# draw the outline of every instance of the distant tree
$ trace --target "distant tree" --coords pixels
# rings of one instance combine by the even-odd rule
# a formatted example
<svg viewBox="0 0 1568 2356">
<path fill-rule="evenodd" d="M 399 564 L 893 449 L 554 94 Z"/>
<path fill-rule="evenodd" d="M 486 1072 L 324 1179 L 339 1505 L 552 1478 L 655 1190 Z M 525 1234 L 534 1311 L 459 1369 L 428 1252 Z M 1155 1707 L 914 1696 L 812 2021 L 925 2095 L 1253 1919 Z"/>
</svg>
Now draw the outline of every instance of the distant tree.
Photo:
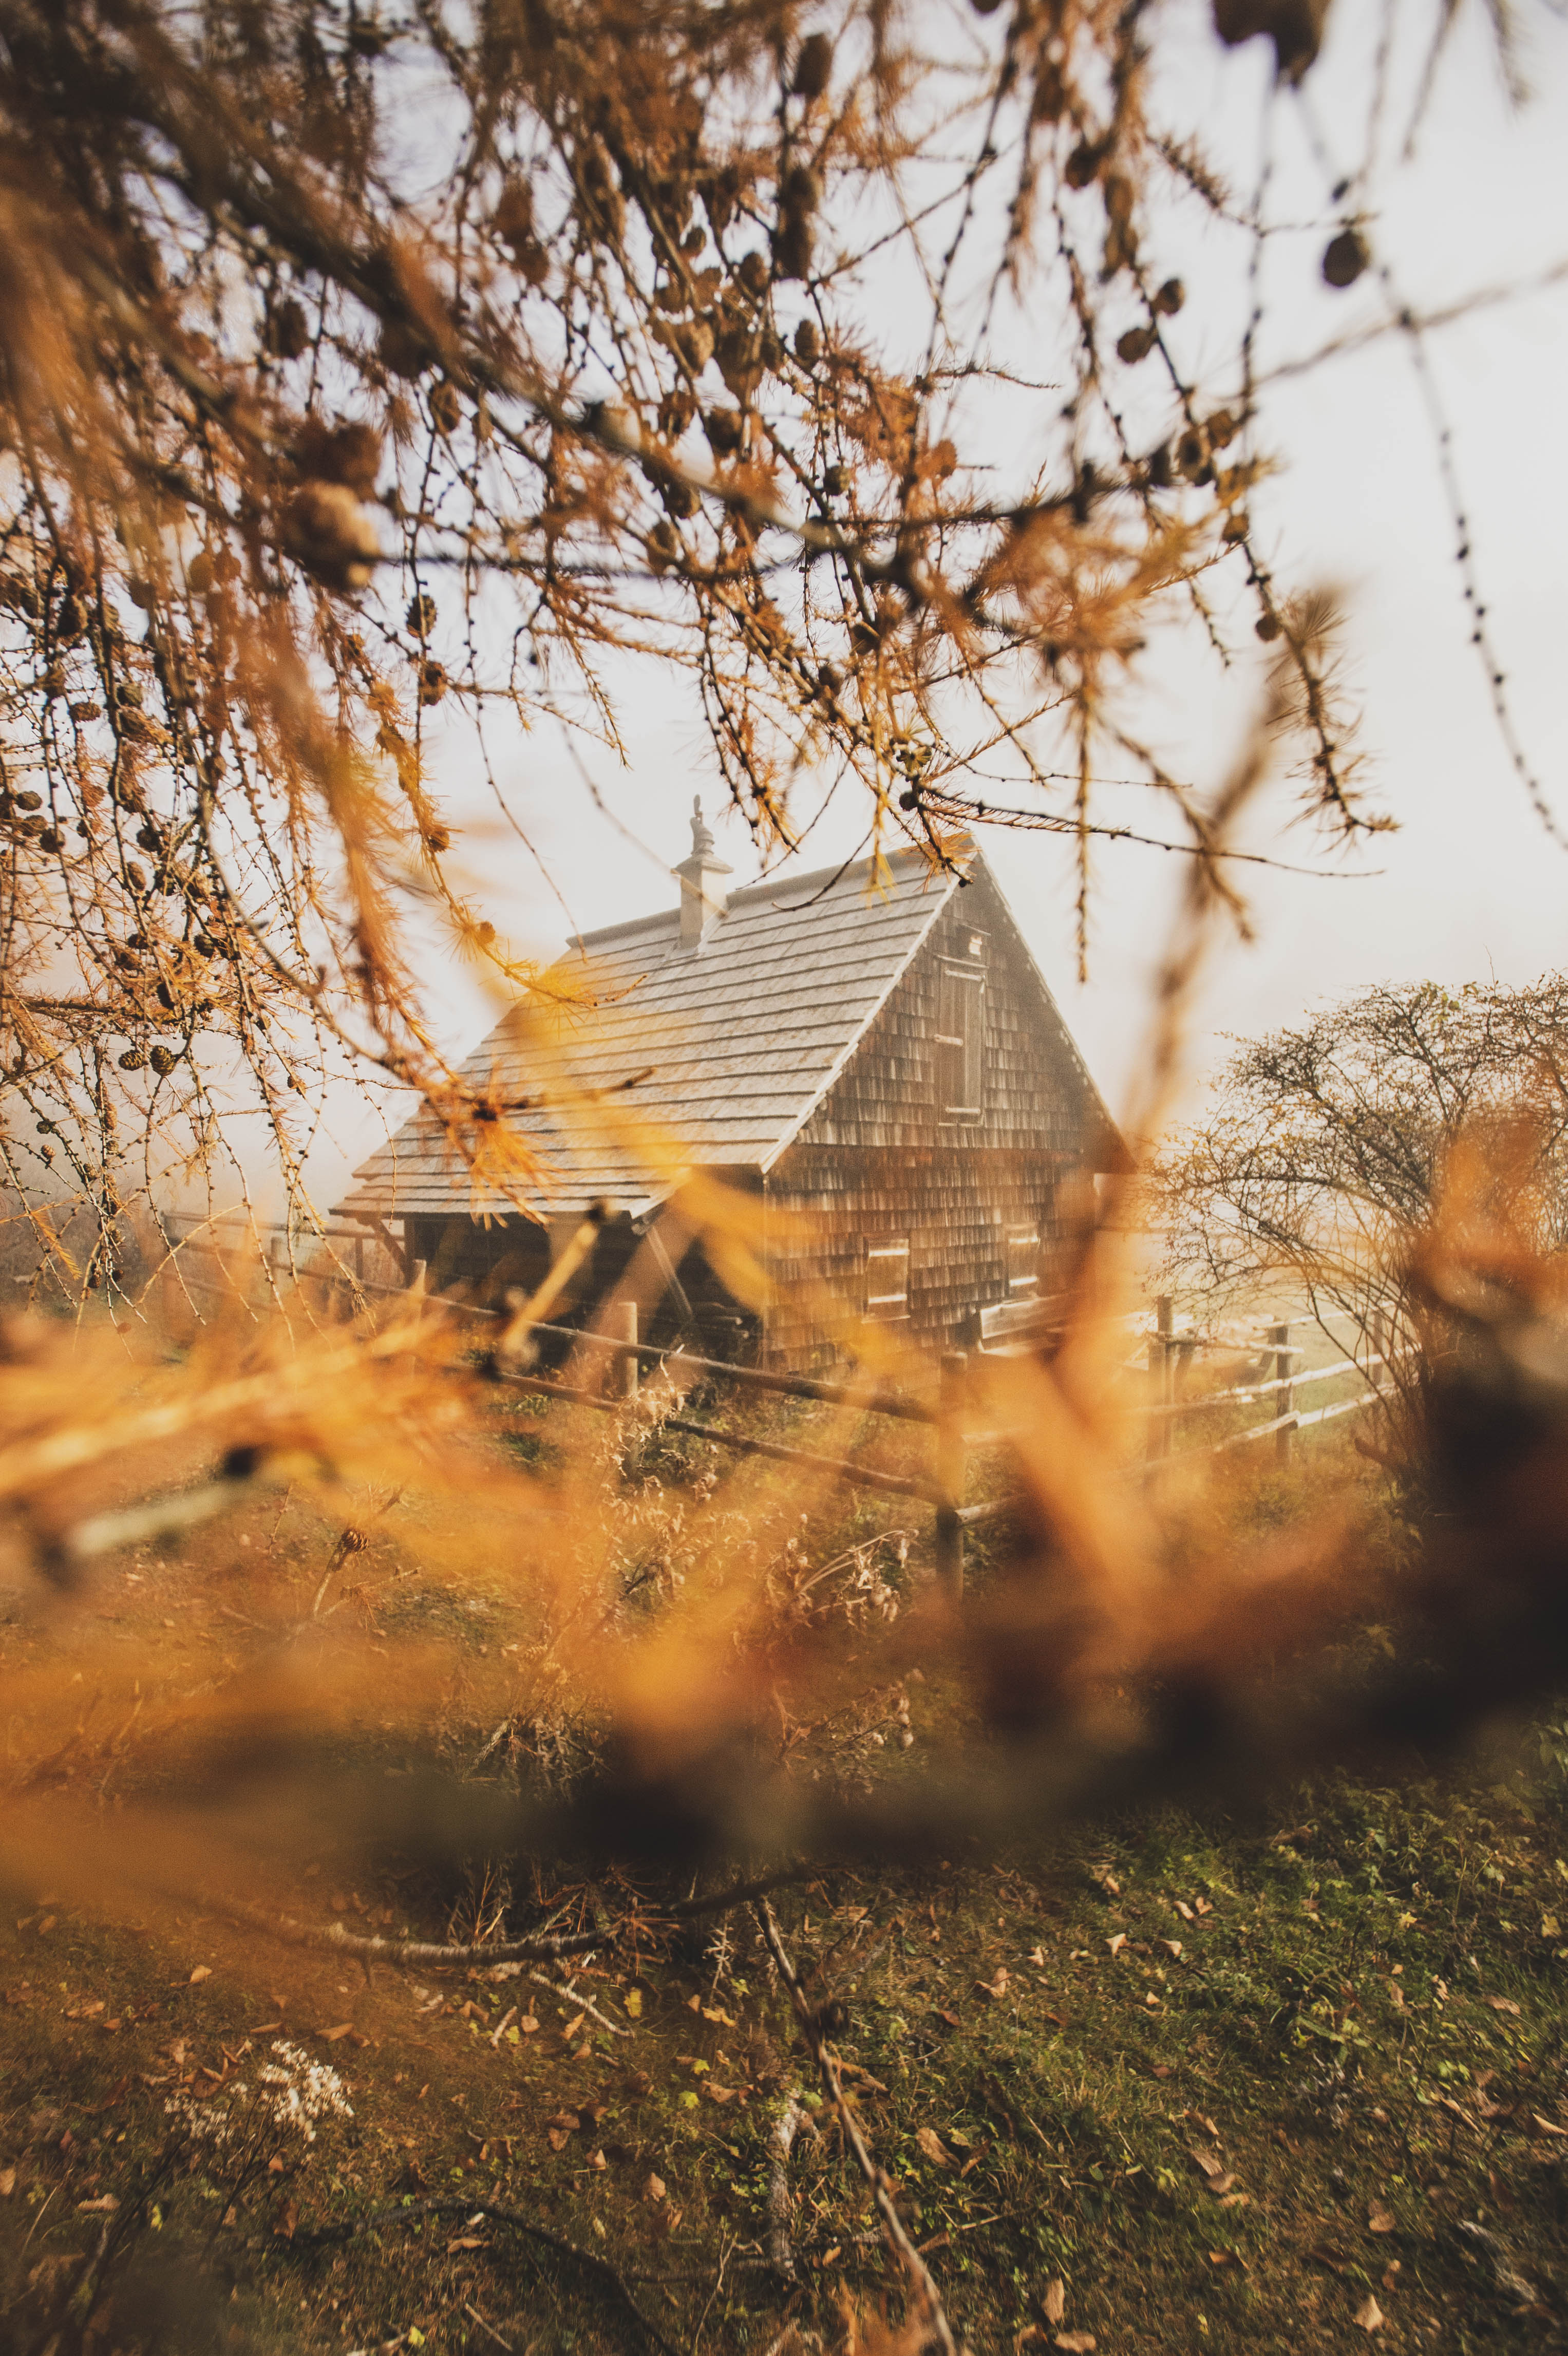
<svg viewBox="0 0 1568 2356">
<path fill-rule="evenodd" d="M 1502 1251 L 1551 1261 L 1568 1249 L 1568 979 L 1552 975 L 1522 990 L 1476 984 L 1450 992 L 1432 983 L 1377 988 L 1240 1050 L 1217 1084 L 1206 1116 L 1181 1137 L 1153 1175 L 1154 1214 L 1166 1234 L 1166 1280 L 1219 1305 L 1290 1290 L 1320 1320 L 1336 1313 L 1351 1321 L 1358 1356 L 1384 1355 L 1401 1423 L 1398 1446 L 1410 1445 L 1445 1322 L 1434 1236 L 1460 1247 L 1472 1271 Z"/>
<path fill-rule="evenodd" d="M 688 680 L 724 780 L 766 850 L 794 841 L 788 780 L 806 765 L 858 784 L 870 837 L 943 847 L 971 817 L 1068 833 L 1087 874 L 1103 752 L 1158 788 L 1176 845 L 1202 859 L 1216 850 L 1200 802 L 1136 743 L 1125 695 L 1150 633 L 1186 613 L 1224 649 L 1221 564 L 1291 671 L 1310 805 L 1344 835 L 1370 826 L 1316 628 L 1252 538 L 1247 496 L 1270 456 L 1258 442 L 1253 337 L 1161 262 L 1162 222 L 1194 208 L 1244 266 L 1268 225 L 1230 197 L 1189 123 L 1160 119 L 1150 89 L 1167 10 L 1140 0 L 842 0 L 816 11 L 776 0 L 0 0 L 0 816 L 6 891 L 0 966 L 0 1161 L 22 1201 L 87 1208 L 102 1240 L 68 1266 L 72 1284 L 97 1280 L 126 1204 L 171 1166 L 210 1158 L 242 1108 L 261 1112 L 293 1186 L 332 1069 L 422 1088 L 467 1158 L 521 1166 L 501 1108 L 463 1090 L 435 1049 L 403 937 L 414 905 L 507 985 L 532 980 L 460 887 L 432 779 L 432 729 L 466 722 L 490 764 L 496 731 L 556 722 L 620 751 L 616 659 L 644 654 Z M 1219 39 L 1270 38 L 1286 87 L 1314 64 L 1328 0 L 1214 0 Z M 1322 273 L 1343 287 L 1367 269 L 1363 179 L 1324 189 Z M 993 362 L 997 321 L 1025 300 L 1038 383 Z M 992 471 L 1000 435 L 1019 447 L 1013 480 Z"/>
</svg>

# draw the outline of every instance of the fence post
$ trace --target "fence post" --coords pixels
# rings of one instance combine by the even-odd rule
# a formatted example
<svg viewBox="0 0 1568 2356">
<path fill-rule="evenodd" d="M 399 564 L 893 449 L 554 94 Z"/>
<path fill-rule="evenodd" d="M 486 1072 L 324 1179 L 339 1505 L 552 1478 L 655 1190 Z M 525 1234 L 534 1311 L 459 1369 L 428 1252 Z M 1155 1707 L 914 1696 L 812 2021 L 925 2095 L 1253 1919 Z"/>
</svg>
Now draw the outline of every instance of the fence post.
<svg viewBox="0 0 1568 2356">
<path fill-rule="evenodd" d="M 629 1351 L 626 1355 L 613 1363 L 615 1368 L 611 1386 L 613 1394 L 624 1401 L 634 1401 L 638 1397 L 640 1376 L 639 1359 Z M 609 1329 L 613 1333 L 617 1323 L 621 1329 L 617 1338 L 635 1346 L 639 1342 L 639 1314 L 636 1300 L 628 1300 L 610 1305 Z"/>
<path fill-rule="evenodd" d="M 1151 1462 L 1169 1454 L 1173 1444 L 1174 1416 L 1158 1411 L 1172 1405 L 1174 1397 L 1173 1302 L 1169 1295 L 1157 1298 L 1157 1331 L 1148 1342 L 1148 1365 L 1154 1412 L 1149 1415 L 1146 1451 Z"/>
<path fill-rule="evenodd" d="M 964 1532 L 958 1511 L 964 1493 L 966 1448 L 961 1426 L 968 1355 L 962 1350 L 944 1353 L 941 1360 L 936 1450 L 936 1479 L 944 1500 L 937 1505 L 935 1521 L 935 1566 L 938 1583 L 954 1601 L 961 1600 L 964 1590 Z"/>
<path fill-rule="evenodd" d="M 1276 1416 L 1288 1417 L 1294 1413 L 1294 1390 L 1289 1379 L 1293 1371 L 1293 1351 L 1289 1348 L 1291 1327 L 1287 1322 L 1269 1325 L 1268 1339 L 1275 1348 L 1274 1376 L 1285 1387 L 1275 1393 Z M 1288 1462 L 1295 1435 L 1294 1423 L 1281 1423 L 1275 1433 L 1275 1453 L 1277 1462 Z"/>
</svg>

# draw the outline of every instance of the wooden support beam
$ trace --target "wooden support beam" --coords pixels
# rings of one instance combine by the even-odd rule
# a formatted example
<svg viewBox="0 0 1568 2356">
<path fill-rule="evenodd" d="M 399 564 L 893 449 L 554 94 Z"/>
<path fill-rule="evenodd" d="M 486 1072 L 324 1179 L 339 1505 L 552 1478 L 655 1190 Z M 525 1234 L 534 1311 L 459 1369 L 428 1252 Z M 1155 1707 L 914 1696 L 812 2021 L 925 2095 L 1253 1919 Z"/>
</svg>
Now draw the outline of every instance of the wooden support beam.
<svg viewBox="0 0 1568 2356">
<path fill-rule="evenodd" d="M 962 1427 L 967 1370 L 967 1354 L 962 1351 L 945 1352 L 941 1362 L 936 1449 L 936 1484 L 938 1495 L 935 1533 L 935 1568 L 939 1584 L 953 1601 L 961 1601 L 964 1590 L 964 1526 L 961 1512 L 967 1451 Z"/>
</svg>

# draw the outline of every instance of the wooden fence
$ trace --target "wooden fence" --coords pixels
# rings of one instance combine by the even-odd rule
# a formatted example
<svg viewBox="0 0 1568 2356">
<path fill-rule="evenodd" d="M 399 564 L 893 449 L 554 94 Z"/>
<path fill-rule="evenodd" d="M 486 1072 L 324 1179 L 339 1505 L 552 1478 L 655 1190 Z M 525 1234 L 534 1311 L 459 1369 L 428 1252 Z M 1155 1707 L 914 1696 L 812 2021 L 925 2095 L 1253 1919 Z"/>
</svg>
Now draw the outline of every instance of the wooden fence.
<svg viewBox="0 0 1568 2356">
<path fill-rule="evenodd" d="M 742 1389 L 855 1409 L 924 1427 L 933 1435 L 929 1474 L 899 1474 L 677 1414 L 662 1418 L 663 1427 L 731 1451 L 824 1472 L 848 1485 L 921 1501 L 934 1509 L 934 1565 L 940 1584 L 955 1599 L 964 1591 L 965 1532 L 1016 1512 L 1024 1501 L 1016 1494 L 965 1505 L 970 1453 L 1008 1445 L 1008 1431 L 977 1431 L 968 1427 L 969 1353 L 953 1349 L 940 1357 L 937 1400 L 928 1404 L 881 1389 L 733 1364 L 640 1341 L 635 1302 L 611 1303 L 595 1331 L 533 1319 L 530 1333 L 570 1344 L 568 1362 L 579 1353 L 597 1354 L 612 1361 L 609 1381 L 600 1384 L 504 1369 L 498 1378 L 513 1387 L 601 1412 L 618 1413 L 637 1396 L 643 1367 L 655 1366 L 688 1386 L 710 1377 Z M 1342 1358 L 1307 1372 L 1298 1371 L 1290 1320 L 1270 1323 L 1259 1355 L 1274 1371 L 1257 1379 L 1201 1395 L 1180 1388 L 1183 1367 L 1202 1344 L 1200 1336 L 1177 1331 L 1171 1301 L 1161 1298 L 1147 1348 L 1147 1473 L 1154 1478 L 1162 1464 L 1217 1453 L 1274 1436 L 1277 1457 L 1285 1458 L 1300 1430 L 1364 1408 L 1380 1397 L 1372 1374 L 1384 1358 Z M 342 1259 L 342 1271 L 308 1266 L 300 1273 L 353 1284 L 367 1293 L 423 1296 L 431 1310 L 485 1322 L 503 1312 L 443 1295 L 422 1295 L 424 1265 L 415 1263 L 411 1286 L 388 1286 L 365 1278 L 363 1232 L 329 1228 L 312 1237 L 354 1247 Z M 1217 1408 L 1261 1402 L 1275 1404 L 1275 1413 L 1205 1446 L 1173 1448 L 1181 1420 Z M 1303 1411 L 1296 1404 L 1297 1391 L 1352 1374 L 1372 1384 L 1353 1398 Z M 271 1268 L 286 1261 L 286 1230 L 261 1226 Z M 223 1258 L 217 1247 L 192 1234 L 177 1246 L 179 1257 Z M 211 1289 L 211 1280 L 189 1272 L 199 1289 Z"/>
<path fill-rule="evenodd" d="M 1286 1461 L 1298 1432 L 1376 1404 L 1381 1395 L 1378 1376 L 1386 1366 L 1385 1353 L 1377 1350 L 1359 1359 L 1346 1355 L 1305 1372 L 1296 1364 L 1304 1353 L 1292 1344 L 1293 1320 L 1271 1322 L 1265 1328 L 1258 1354 L 1273 1374 L 1206 1394 L 1179 1389 L 1182 1360 L 1199 1345 L 1198 1338 L 1176 1332 L 1172 1301 L 1164 1296 L 1157 1302 L 1157 1329 L 1148 1339 L 1147 1363 L 1151 1398 L 1147 1408 L 1147 1458 L 1152 1465 L 1180 1456 L 1211 1455 L 1274 1437 L 1277 1459 Z M 1249 1405 L 1261 1401 L 1275 1403 L 1275 1414 L 1206 1445 L 1175 1451 L 1173 1442 L 1182 1419 L 1221 1407 Z M 1296 1402 L 1299 1391 L 1349 1376 L 1359 1376 L 1366 1387 L 1353 1398 L 1303 1411 Z"/>
</svg>

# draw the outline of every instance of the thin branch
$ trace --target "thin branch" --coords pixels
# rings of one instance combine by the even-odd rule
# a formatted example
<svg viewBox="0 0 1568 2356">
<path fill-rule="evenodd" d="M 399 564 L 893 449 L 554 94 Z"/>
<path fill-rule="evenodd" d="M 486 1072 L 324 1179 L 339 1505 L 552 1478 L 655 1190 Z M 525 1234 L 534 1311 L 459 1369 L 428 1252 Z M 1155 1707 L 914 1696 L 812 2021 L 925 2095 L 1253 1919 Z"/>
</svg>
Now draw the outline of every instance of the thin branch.
<svg viewBox="0 0 1568 2356">
<path fill-rule="evenodd" d="M 958 2344 L 944 2308 L 935 2282 L 900 2220 L 891 2182 L 867 2147 L 845 2094 L 837 2062 L 827 2041 L 821 2016 L 807 1999 L 784 1946 L 773 1912 L 763 1898 L 755 1909 L 770 1953 L 790 1995 L 804 2038 L 840 2124 L 848 2146 L 871 2193 L 890 2250 L 903 2267 L 912 2293 L 922 2311 L 925 2327 L 923 2346 L 940 2351 L 942 2356 L 958 2356 Z"/>
</svg>

